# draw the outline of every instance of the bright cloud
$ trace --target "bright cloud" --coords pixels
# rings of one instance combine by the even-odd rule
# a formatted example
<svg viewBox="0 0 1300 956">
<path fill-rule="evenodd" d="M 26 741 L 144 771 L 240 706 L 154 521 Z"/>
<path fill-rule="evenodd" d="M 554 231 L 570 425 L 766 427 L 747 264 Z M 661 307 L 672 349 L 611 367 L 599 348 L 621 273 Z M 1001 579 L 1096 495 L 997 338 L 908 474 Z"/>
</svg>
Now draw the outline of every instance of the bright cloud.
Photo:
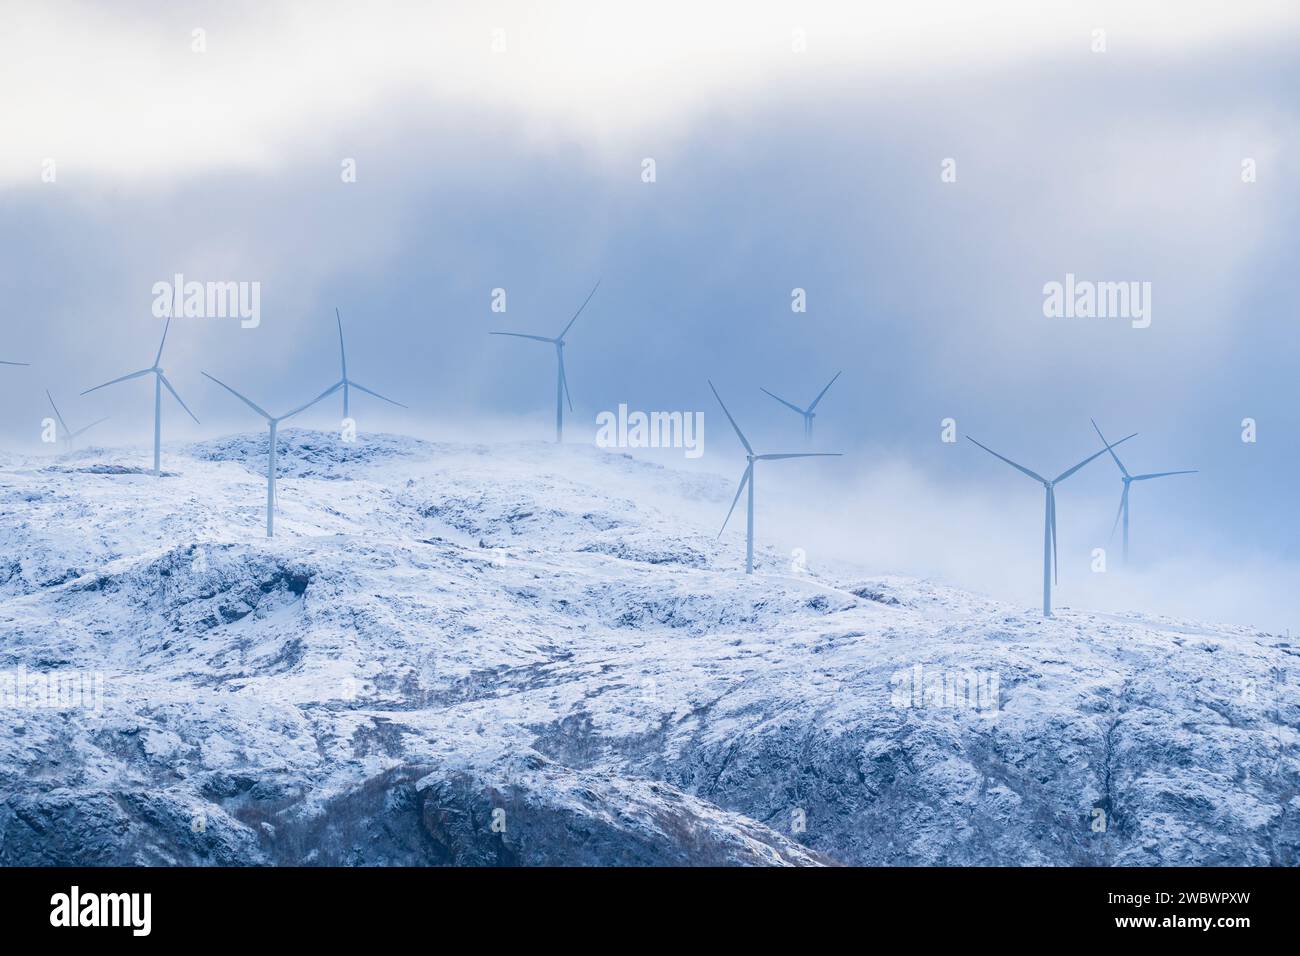
<svg viewBox="0 0 1300 956">
<path fill-rule="evenodd" d="M 845 72 L 880 78 L 955 69 L 990 70 L 1017 59 L 1065 59 L 1087 56 L 1093 29 L 1104 29 L 1113 56 L 1129 58 L 1231 43 L 1248 33 L 1265 37 L 1300 22 L 1300 8 L 1285 2 L 1094 3 L 1086 5 L 1020 0 L 985 3 L 951 0 L 914 3 L 662 2 L 649 5 L 600 2 L 470 4 L 309 2 L 116 5 L 5 1 L 0 39 L 0 107 L 6 142 L 0 153 L 0 187 L 38 183 L 42 161 L 54 158 L 65 182 L 101 177 L 165 181 L 214 169 L 274 169 L 305 143 L 340 137 L 353 127 L 389 121 L 384 104 L 392 98 L 499 113 L 530 141 L 577 135 L 605 145 L 654 131 L 663 136 L 718 106 L 772 94 L 794 84 L 842 83 Z M 797 30 L 806 38 L 807 52 L 795 53 Z M 193 51 L 199 29 L 207 52 Z"/>
</svg>

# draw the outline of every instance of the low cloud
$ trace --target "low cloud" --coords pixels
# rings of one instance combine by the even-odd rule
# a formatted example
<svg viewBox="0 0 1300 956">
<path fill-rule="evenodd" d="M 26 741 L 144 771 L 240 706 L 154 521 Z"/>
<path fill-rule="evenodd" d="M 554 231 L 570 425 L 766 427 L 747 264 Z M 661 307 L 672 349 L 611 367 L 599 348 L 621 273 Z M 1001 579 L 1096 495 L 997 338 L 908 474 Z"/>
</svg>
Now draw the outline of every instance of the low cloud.
<svg viewBox="0 0 1300 956">
<path fill-rule="evenodd" d="M 870 4 L 667 0 L 650 8 L 590 1 L 541 6 L 521 0 L 485 6 L 419 2 L 143 3 L 123 7 L 58 0 L 37 4 L 6 3 L 0 45 L 0 114 L 5 117 L 6 148 L 0 155 L 0 186 L 37 185 L 43 161 L 52 158 L 69 184 L 123 179 L 147 188 L 212 171 L 278 171 L 356 127 L 389 122 L 384 104 L 407 98 L 423 109 L 464 107 L 497 113 L 510 125 L 511 135 L 543 148 L 577 137 L 616 153 L 652 133 L 661 140 L 711 115 L 795 86 L 810 91 L 841 88 L 848 74 L 876 81 L 951 71 L 991 71 L 1037 58 L 1087 57 L 1094 30 L 1104 29 L 1117 59 L 1190 52 L 1277 33 L 1300 20 L 1300 8 L 1264 1 L 1227 6 L 1207 0 L 1187 0 L 1177 6 L 1093 3 L 1085 10 L 1028 0 L 975 4 L 960 0 Z"/>
</svg>

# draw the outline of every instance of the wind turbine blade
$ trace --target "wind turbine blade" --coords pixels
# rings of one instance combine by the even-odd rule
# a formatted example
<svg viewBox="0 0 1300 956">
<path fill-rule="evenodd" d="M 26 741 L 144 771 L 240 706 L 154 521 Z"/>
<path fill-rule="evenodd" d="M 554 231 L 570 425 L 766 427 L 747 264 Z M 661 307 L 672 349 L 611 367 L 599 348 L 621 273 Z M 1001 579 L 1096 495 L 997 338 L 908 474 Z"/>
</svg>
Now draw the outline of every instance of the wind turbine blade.
<svg viewBox="0 0 1300 956">
<path fill-rule="evenodd" d="M 746 450 L 748 454 L 753 455 L 753 450 L 749 443 L 730 414 L 711 381 L 709 381 L 709 385 L 725 414 Z"/>
<path fill-rule="evenodd" d="M 106 416 L 89 424 L 78 430 L 70 433 L 68 437 L 71 439 L 79 436 L 97 425 L 106 421 L 110 418 Z"/>
<path fill-rule="evenodd" d="M 573 412 L 573 408 L 567 380 L 567 375 L 565 369 L 562 349 L 557 349 L 559 364 L 559 374 L 561 383 L 568 406 L 571 413 Z"/>
<path fill-rule="evenodd" d="M 99 389 L 128 380 L 140 377 L 150 373 L 154 370 L 150 368 L 131 373 L 86 390 L 81 393 L 83 396 Z"/>
<path fill-rule="evenodd" d="M 591 292 L 557 338 L 556 341 L 561 341 L 570 329 L 588 303 L 594 295 L 600 284 L 599 279 Z"/>
<path fill-rule="evenodd" d="M 364 386 L 359 384 L 354 381 L 348 380 L 348 384 L 352 387 L 394 405 L 404 408 L 408 408 L 408 406 L 380 394 Z"/>
<path fill-rule="evenodd" d="M 753 466 L 750 463 L 747 467 L 742 477 L 738 490 L 718 535 L 720 539 L 738 502 L 745 489 L 747 484 L 750 480 Z"/>
<path fill-rule="evenodd" d="M 1112 457 L 1124 476 L 1128 477 L 1129 473 L 1114 451 L 1113 448 L 1107 441 L 1094 420 L 1090 419 L 1095 429 L 1110 453 Z"/>
<path fill-rule="evenodd" d="M 784 454 L 767 454 L 755 456 L 755 460 L 780 460 L 811 457 L 841 457 L 843 453 L 788 453 Z"/>
<path fill-rule="evenodd" d="M 1134 433 L 1112 444 L 1108 444 L 1101 450 L 1085 459 L 1061 474 L 1053 482 L 1059 482 L 1064 480 L 1098 457 L 1104 454 L 1109 450 L 1136 436 L 1137 433 Z"/>
<path fill-rule="evenodd" d="M 183 401 L 171 384 L 163 374 L 159 371 L 158 375 L 160 380 L 164 386 L 197 424 L 200 424 L 197 418 Z"/>
<path fill-rule="evenodd" d="M 70 432 L 51 396 L 48 390 L 46 390 L 47 398 L 53 409 L 60 426 L 63 430 L 66 433 Z"/>
<path fill-rule="evenodd" d="M 760 391 L 762 391 L 766 394 L 795 411 L 801 415 L 805 415 L 807 412 L 790 402 L 783 399 L 764 388 L 760 387 Z"/>
<path fill-rule="evenodd" d="M 1197 473 L 1197 470 L 1181 470 L 1179 471 L 1171 471 L 1167 472 L 1146 474 L 1134 476 L 1132 480 L 1136 481 L 1145 480 L 1168 476 Z"/>
<path fill-rule="evenodd" d="M 336 318 L 337 322 L 341 356 L 342 378 L 345 379 L 347 378 L 345 349 L 341 321 L 341 316 L 336 306 Z"/>
<path fill-rule="evenodd" d="M 154 369 L 158 367 L 165 343 L 170 323 L 170 317 L 168 317 L 164 328 L 164 332 L 161 340 L 160 345 L 153 364 Z"/>
<path fill-rule="evenodd" d="M 997 453 L 988 448 L 969 436 L 967 436 L 969 440 L 995 457 L 1001 460 L 1015 468 L 1024 474 L 1042 483 L 1046 483 L 1046 479 L 1032 471 Z"/>
<path fill-rule="evenodd" d="M 1112 540 L 1120 522 L 1128 495 L 1129 487 L 1128 483 L 1125 483 L 1120 502 L 1110 534 L 1107 540 Z"/>
<path fill-rule="evenodd" d="M 553 345 L 557 340 L 536 335 L 498 331 L 493 331 L 488 334 L 495 335 L 524 338 L 548 343 Z"/>
<path fill-rule="evenodd" d="M 205 376 L 232 394 L 269 421 L 274 421 L 275 419 L 259 406 L 241 394 L 231 387 L 205 372 L 200 372 Z"/>
<path fill-rule="evenodd" d="M 842 373 L 838 371 L 827 385 L 823 389 L 811 404 L 808 409 L 809 413 L 813 411 L 834 382 Z"/>
<path fill-rule="evenodd" d="M 0 365 L 17 366 L 25 367 L 29 366 L 29 363 L 22 362 L 6 361 L 0 360 Z"/>
<path fill-rule="evenodd" d="M 1048 491 L 1050 518 L 1050 527 L 1052 550 L 1053 575 L 1054 583 L 1059 584 L 1059 562 L 1057 550 L 1057 531 L 1055 491 L 1053 487 L 1049 487 Z"/>
<path fill-rule="evenodd" d="M 308 402 L 276 418 L 275 421 L 279 422 L 301 413 L 335 392 L 342 386 L 341 382 L 335 384 Z M 349 383 L 354 387 L 361 389 L 363 391 L 369 391 L 354 383 Z"/>
</svg>

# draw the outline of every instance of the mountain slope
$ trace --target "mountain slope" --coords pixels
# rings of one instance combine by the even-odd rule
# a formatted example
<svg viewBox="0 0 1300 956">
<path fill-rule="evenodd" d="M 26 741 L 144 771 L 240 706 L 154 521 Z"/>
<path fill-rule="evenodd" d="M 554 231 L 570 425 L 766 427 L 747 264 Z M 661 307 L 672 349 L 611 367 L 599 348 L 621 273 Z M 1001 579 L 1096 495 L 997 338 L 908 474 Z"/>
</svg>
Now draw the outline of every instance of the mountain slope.
<svg viewBox="0 0 1300 956">
<path fill-rule="evenodd" d="M 677 472 L 587 447 L 447 445 L 381 435 L 344 445 L 328 434 L 290 430 L 282 436 L 276 539 L 264 539 L 265 435 L 240 436 L 168 450 L 161 480 L 121 453 L 93 449 L 50 462 L 9 457 L 0 476 L 0 676 L 103 674 L 102 707 L 23 707 L 0 752 L 0 863 L 913 864 L 1295 864 L 1300 838 L 1299 704 L 1289 641 L 1245 629 L 1065 611 L 1053 620 L 924 582 L 839 567 L 799 576 L 761 547 L 755 576 L 740 575 L 744 541 L 684 518 L 704 501 L 726 511 L 730 480 Z"/>
</svg>

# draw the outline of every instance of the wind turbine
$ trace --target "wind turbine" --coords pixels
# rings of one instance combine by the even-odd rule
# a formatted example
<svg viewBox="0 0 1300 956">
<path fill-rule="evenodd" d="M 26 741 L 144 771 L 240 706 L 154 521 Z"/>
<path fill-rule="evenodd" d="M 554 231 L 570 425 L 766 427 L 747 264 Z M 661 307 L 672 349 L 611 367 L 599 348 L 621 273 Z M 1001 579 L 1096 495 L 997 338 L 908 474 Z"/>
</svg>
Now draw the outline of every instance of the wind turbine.
<svg viewBox="0 0 1300 956">
<path fill-rule="evenodd" d="M 342 326 L 339 311 L 336 306 L 336 318 L 338 326 L 341 360 L 341 379 L 336 383 L 336 387 L 341 386 L 343 391 L 343 416 L 346 420 L 349 416 L 349 387 L 354 388 L 397 406 L 404 408 L 408 406 L 384 396 L 348 378 Z"/>
<path fill-rule="evenodd" d="M 764 388 L 759 389 L 774 399 L 803 416 L 804 420 L 804 433 L 806 439 L 811 438 L 813 427 L 813 418 L 815 418 L 815 409 L 828 390 L 841 373 L 838 371 L 812 402 L 806 410 L 778 396 Z"/>
<path fill-rule="evenodd" d="M 161 476 L 160 457 L 161 429 L 161 391 L 164 386 L 197 424 L 198 420 L 185 404 L 166 377 L 159 364 L 170 324 L 170 316 L 166 323 L 155 361 L 151 367 L 125 375 L 82 392 L 83 396 L 104 387 L 151 374 L 155 374 L 155 412 L 154 435 L 154 476 Z"/>
<path fill-rule="evenodd" d="M 0 365 L 14 366 L 25 367 L 29 366 L 29 363 L 22 362 L 6 361 L 0 360 Z"/>
<path fill-rule="evenodd" d="M 720 538 L 742 494 L 748 486 L 746 544 L 746 574 L 753 574 L 754 524 L 754 466 L 757 461 L 776 460 L 810 457 L 840 457 L 840 453 L 790 453 L 757 455 L 722 401 L 716 389 L 710 380 L 709 385 L 747 453 L 747 466 L 744 472 L 736 495 L 718 536 Z"/>
<path fill-rule="evenodd" d="M 1091 422 L 1122 473 L 1123 489 L 1115 521 L 1112 527 L 1111 535 L 1112 539 L 1116 528 L 1122 517 L 1123 525 L 1123 559 L 1127 564 L 1129 548 L 1129 495 L 1132 482 L 1177 475 L 1197 473 L 1196 470 L 1186 470 L 1136 475 L 1131 475 L 1116 454 L 1112 445 L 1106 441 L 1095 421 Z"/>
<path fill-rule="evenodd" d="M 266 419 L 269 427 L 269 443 L 267 481 L 267 501 L 266 534 L 268 538 L 273 537 L 273 524 L 275 500 L 275 479 L 277 452 L 277 431 L 279 423 L 309 408 L 340 388 L 340 383 L 336 383 L 309 402 L 294 409 L 280 416 L 273 416 L 239 392 L 207 373 L 201 372 L 204 376 L 228 391 Z"/>
<path fill-rule="evenodd" d="M 102 418 L 76 431 L 69 429 L 56 406 L 52 397 L 47 388 L 46 395 L 58 421 L 66 448 L 70 449 L 73 439 L 99 424 L 107 420 L 107 417 Z"/>
<path fill-rule="evenodd" d="M 1095 459 L 1106 452 L 1104 448 L 1070 468 L 1053 479 L 1049 480 L 1001 455 L 967 435 L 967 437 L 976 445 L 1044 486 L 1045 494 L 1044 554 L 1043 577 L 1043 617 L 1051 617 L 1051 590 L 1054 574 L 1058 570 L 1057 553 L 1056 510 L 1055 486 L 1069 477 Z M 1120 444 L 1135 436 L 1130 435 L 1114 444 Z"/>
<path fill-rule="evenodd" d="M 599 287 L 599 280 L 559 336 L 551 338 L 535 335 L 500 331 L 493 331 L 489 334 L 524 338 L 554 344 L 557 361 L 556 411 L 556 442 L 561 443 L 563 434 L 563 409 L 566 399 L 571 412 L 573 410 L 565 373 L 564 358 L 564 338 Z"/>
</svg>

